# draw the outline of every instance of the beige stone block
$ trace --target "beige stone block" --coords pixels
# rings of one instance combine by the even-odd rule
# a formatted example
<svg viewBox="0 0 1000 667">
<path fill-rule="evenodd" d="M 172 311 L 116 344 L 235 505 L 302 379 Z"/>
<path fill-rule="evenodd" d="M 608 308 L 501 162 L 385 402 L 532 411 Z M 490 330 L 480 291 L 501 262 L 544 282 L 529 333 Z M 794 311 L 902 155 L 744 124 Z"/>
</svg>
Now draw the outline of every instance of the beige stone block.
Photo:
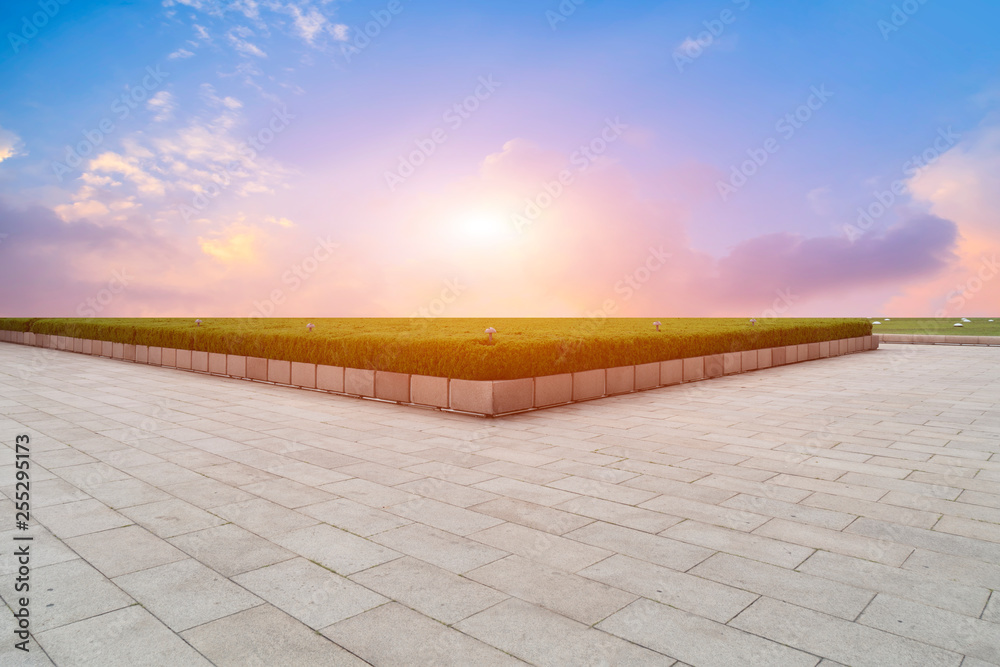
<svg viewBox="0 0 1000 667">
<path fill-rule="evenodd" d="M 684 381 L 684 359 L 675 359 L 666 361 L 660 362 L 660 382 L 661 386 L 669 386 L 678 384 Z"/>
<path fill-rule="evenodd" d="M 797 358 L 799 362 L 807 361 L 809 358 L 809 344 L 799 344 L 797 347 Z"/>
<path fill-rule="evenodd" d="M 442 377 L 411 375 L 410 380 L 411 402 L 421 405 L 443 408 L 449 407 L 449 378 Z"/>
<path fill-rule="evenodd" d="M 606 369 L 596 369 L 594 370 L 573 373 L 573 400 L 577 401 L 590 399 L 600 397 L 605 394 L 606 386 Z"/>
<path fill-rule="evenodd" d="M 410 403 L 410 375 L 408 374 L 384 371 L 376 371 L 375 376 L 375 396 L 380 399 L 406 403 Z"/>
<path fill-rule="evenodd" d="M 148 363 L 148 346 L 142 345 L 135 345 L 135 362 L 144 364 Z"/>
<path fill-rule="evenodd" d="M 208 353 L 203 351 L 191 351 L 192 361 L 192 370 L 208 373 Z"/>
<path fill-rule="evenodd" d="M 820 343 L 811 343 L 807 344 L 807 360 L 816 360 L 820 358 L 821 350 Z"/>
<path fill-rule="evenodd" d="M 692 358 L 686 358 L 682 360 L 683 364 L 683 369 L 682 373 L 684 382 L 700 380 L 705 378 L 705 357 L 694 357 Z"/>
<path fill-rule="evenodd" d="M 534 407 L 542 407 L 566 403 L 573 401 L 573 378 L 571 373 L 535 377 L 535 390 Z"/>
<path fill-rule="evenodd" d="M 524 378 L 522 379 L 493 381 L 493 414 L 502 414 L 531 409 L 534 404 L 534 378 Z"/>
<path fill-rule="evenodd" d="M 772 348 L 765 348 L 763 349 L 757 350 L 757 369 L 764 369 L 773 366 L 772 355 Z"/>
<path fill-rule="evenodd" d="M 73 339 L 73 352 L 78 353 L 82 353 L 83 343 L 83 339 L 77 338 Z"/>
<path fill-rule="evenodd" d="M 220 375 L 227 375 L 227 355 L 222 353 L 209 353 L 208 366 L 208 371 L 213 374 Z"/>
<path fill-rule="evenodd" d="M 89 339 L 82 339 L 82 346 L 81 353 L 89 355 L 92 354 L 93 345 L 93 341 Z"/>
<path fill-rule="evenodd" d="M 611 395 L 629 393 L 635 390 L 636 366 L 625 366 L 606 369 L 606 394 Z"/>
<path fill-rule="evenodd" d="M 660 385 L 660 362 L 635 365 L 635 389 L 639 391 L 657 387 Z"/>
<path fill-rule="evenodd" d="M 704 357 L 705 377 L 708 378 L 722 377 L 725 373 L 725 354 L 716 354 L 714 355 L 707 355 Z"/>
<path fill-rule="evenodd" d="M 949 335 L 951 336 L 946 336 L 946 343 L 951 344 L 964 344 L 969 339 L 965 336 Z"/>
<path fill-rule="evenodd" d="M 113 350 L 114 344 L 109 341 L 101 341 L 101 355 L 108 358 L 112 358 L 113 354 Z"/>
<path fill-rule="evenodd" d="M 244 378 L 248 377 L 247 372 L 247 357 L 242 355 L 236 355 L 226 354 L 226 374 L 233 377 Z"/>
<path fill-rule="evenodd" d="M 758 362 L 759 350 L 748 350 L 741 353 L 741 368 L 742 372 L 746 372 L 758 369 L 759 360 Z"/>
<path fill-rule="evenodd" d="M 125 344 L 124 349 L 123 356 L 124 360 L 135 362 L 135 344 Z"/>
<path fill-rule="evenodd" d="M 25 332 L 25 344 L 33 346 L 36 345 L 36 335 L 32 332 Z"/>
<path fill-rule="evenodd" d="M 162 348 L 161 361 L 161 365 L 165 367 L 176 367 L 177 350 L 173 348 Z"/>
<path fill-rule="evenodd" d="M 121 343 L 113 343 L 112 354 L 112 358 L 117 359 L 124 359 L 124 355 L 125 345 Z"/>
<path fill-rule="evenodd" d="M 725 353 L 723 356 L 723 371 L 724 375 L 738 374 L 742 371 L 741 362 L 742 354 L 739 352 L 735 352 L 731 353 Z"/>
<path fill-rule="evenodd" d="M 176 349 L 176 369 L 192 370 L 192 354 L 191 350 L 183 349 Z"/>
<path fill-rule="evenodd" d="M 787 350 L 785 346 L 771 348 L 771 366 L 779 366 L 787 364 Z"/>
<path fill-rule="evenodd" d="M 827 358 L 831 356 L 830 349 L 830 341 L 823 341 L 819 343 L 819 358 Z"/>
<path fill-rule="evenodd" d="M 299 362 L 291 362 L 291 377 L 290 384 L 295 386 L 314 389 L 316 386 L 317 368 L 316 364 Z"/>
<path fill-rule="evenodd" d="M 160 365 L 162 361 L 162 348 L 157 346 L 150 346 L 148 349 L 147 363 L 151 365 Z"/>
<path fill-rule="evenodd" d="M 267 380 L 274 383 L 287 385 L 291 383 L 291 361 L 268 359 L 267 366 Z"/>
<path fill-rule="evenodd" d="M 799 349 L 797 345 L 789 345 L 784 347 L 785 351 L 785 364 L 791 364 L 799 362 L 798 353 L 798 349 Z"/>
<path fill-rule="evenodd" d="M 267 367 L 268 365 L 266 358 L 246 357 L 246 367 L 247 377 L 254 380 L 267 381 L 268 375 Z"/>
<path fill-rule="evenodd" d="M 452 379 L 449 384 L 449 407 L 454 410 L 485 415 L 493 415 L 493 381 L 475 381 L 456 379 Z"/>
<path fill-rule="evenodd" d="M 355 395 L 371 397 L 375 397 L 375 370 L 345 368 L 345 393 Z"/>
<path fill-rule="evenodd" d="M 344 376 L 344 367 L 324 365 L 317 365 L 317 388 L 322 390 L 335 392 L 344 393 L 345 389 Z"/>
</svg>

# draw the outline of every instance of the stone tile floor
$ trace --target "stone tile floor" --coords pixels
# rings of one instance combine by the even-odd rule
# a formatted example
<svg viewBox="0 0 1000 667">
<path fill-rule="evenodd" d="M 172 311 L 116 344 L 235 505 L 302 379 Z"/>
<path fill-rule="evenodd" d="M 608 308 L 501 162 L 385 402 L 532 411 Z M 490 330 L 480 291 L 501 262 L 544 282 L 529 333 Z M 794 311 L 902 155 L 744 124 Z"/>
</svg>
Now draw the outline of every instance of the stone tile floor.
<svg viewBox="0 0 1000 667">
<path fill-rule="evenodd" d="M 903 346 L 585 403 L 493 421 L 0 343 L 0 517 L 0 596 L 15 607 L 14 512 L 14 437 L 31 435 L 31 653 L 15 651 L 12 613 L 0 613 L 0 664 L 23 665 L 616 665 L 1000 665 L 1000 354 L 1000 349 Z"/>
</svg>

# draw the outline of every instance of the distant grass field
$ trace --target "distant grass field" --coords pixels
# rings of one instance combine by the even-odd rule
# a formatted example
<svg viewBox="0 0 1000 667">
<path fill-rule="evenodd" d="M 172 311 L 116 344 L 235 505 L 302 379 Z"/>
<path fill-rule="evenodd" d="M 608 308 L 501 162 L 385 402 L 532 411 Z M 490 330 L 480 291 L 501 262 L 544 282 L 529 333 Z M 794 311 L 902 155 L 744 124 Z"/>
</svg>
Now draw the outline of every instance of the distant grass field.
<svg viewBox="0 0 1000 667">
<path fill-rule="evenodd" d="M 510 379 L 654 362 L 672 359 L 869 335 L 873 329 L 865 319 L 767 319 L 752 327 L 747 319 L 663 319 L 660 333 L 655 330 L 652 318 L 617 319 L 489 319 L 485 318 L 413 319 L 242 319 L 204 318 L 200 327 L 191 319 L 52 319 L 0 318 L 0 328 L 115 342 L 176 348 L 473 380 Z M 493 344 L 487 344 L 486 327 L 496 328 Z M 306 331 L 309 321 L 316 325 L 313 332 Z"/>
<path fill-rule="evenodd" d="M 968 318 L 973 321 L 964 323 L 962 327 L 954 327 L 955 322 L 961 322 L 961 318 L 892 318 L 888 321 L 884 319 L 874 318 L 870 321 L 877 321 L 882 323 L 873 327 L 873 333 L 937 335 L 1000 336 L 1000 316 L 994 318 Z M 990 323 L 988 319 L 995 319 Z"/>
</svg>

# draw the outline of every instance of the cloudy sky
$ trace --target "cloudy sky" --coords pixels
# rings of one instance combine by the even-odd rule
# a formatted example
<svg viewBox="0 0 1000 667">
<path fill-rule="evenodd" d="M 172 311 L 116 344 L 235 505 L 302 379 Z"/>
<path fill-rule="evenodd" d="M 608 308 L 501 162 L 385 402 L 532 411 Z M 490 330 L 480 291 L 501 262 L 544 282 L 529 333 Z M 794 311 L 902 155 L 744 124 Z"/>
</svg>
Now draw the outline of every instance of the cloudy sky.
<svg viewBox="0 0 1000 667">
<path fill-rule="evenodd" d="M 0 23 L 0 316 L 408 316 L 421 312 L 446 316 L 968 316 L 1000 314 L 1000 45 L 994 34 L 1000 7 L 991 0 L 743 0 L 644 2 L 633 0 L 507 0 L 503 3 L 394 0 L 165 0 L 161 3 L 78 0 L 7 1 Z"/>
</svg>

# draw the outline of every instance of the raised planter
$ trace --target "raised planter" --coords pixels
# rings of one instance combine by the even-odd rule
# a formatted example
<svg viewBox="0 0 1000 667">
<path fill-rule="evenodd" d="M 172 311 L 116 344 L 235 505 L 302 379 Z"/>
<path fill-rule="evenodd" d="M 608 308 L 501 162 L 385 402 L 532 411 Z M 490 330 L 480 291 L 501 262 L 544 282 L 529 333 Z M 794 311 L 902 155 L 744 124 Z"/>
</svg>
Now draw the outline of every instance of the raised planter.
<svg viewBox="0 0 1000 667">
<path fill-rule="evenodd" d="M 893 334 L 877 334 L 872 336 L 873 342 L 873 349 L 877 349 L 879 343 L 896 344 L 950 345 L 965 345 L 1000 346 L 1000 336 L 951 336 L 929 335 Z"/>
<path fill-rule="evenodd" d="M 341 394 L 488 416 L 498 416 L 700 380 L 863 351 L 878 349 L 880 342 L 927 344 L 1000 345 L 1000 337 L 910 336 L 876 335 L 799 345 L 793 345 L 618 367 L 511 380 L 475 381 L 322 365 L 185 350 L 13 332 L 0 331 L 0 341 L 114 358 L 143 364 L 163 366 Z"/>
</svg>

